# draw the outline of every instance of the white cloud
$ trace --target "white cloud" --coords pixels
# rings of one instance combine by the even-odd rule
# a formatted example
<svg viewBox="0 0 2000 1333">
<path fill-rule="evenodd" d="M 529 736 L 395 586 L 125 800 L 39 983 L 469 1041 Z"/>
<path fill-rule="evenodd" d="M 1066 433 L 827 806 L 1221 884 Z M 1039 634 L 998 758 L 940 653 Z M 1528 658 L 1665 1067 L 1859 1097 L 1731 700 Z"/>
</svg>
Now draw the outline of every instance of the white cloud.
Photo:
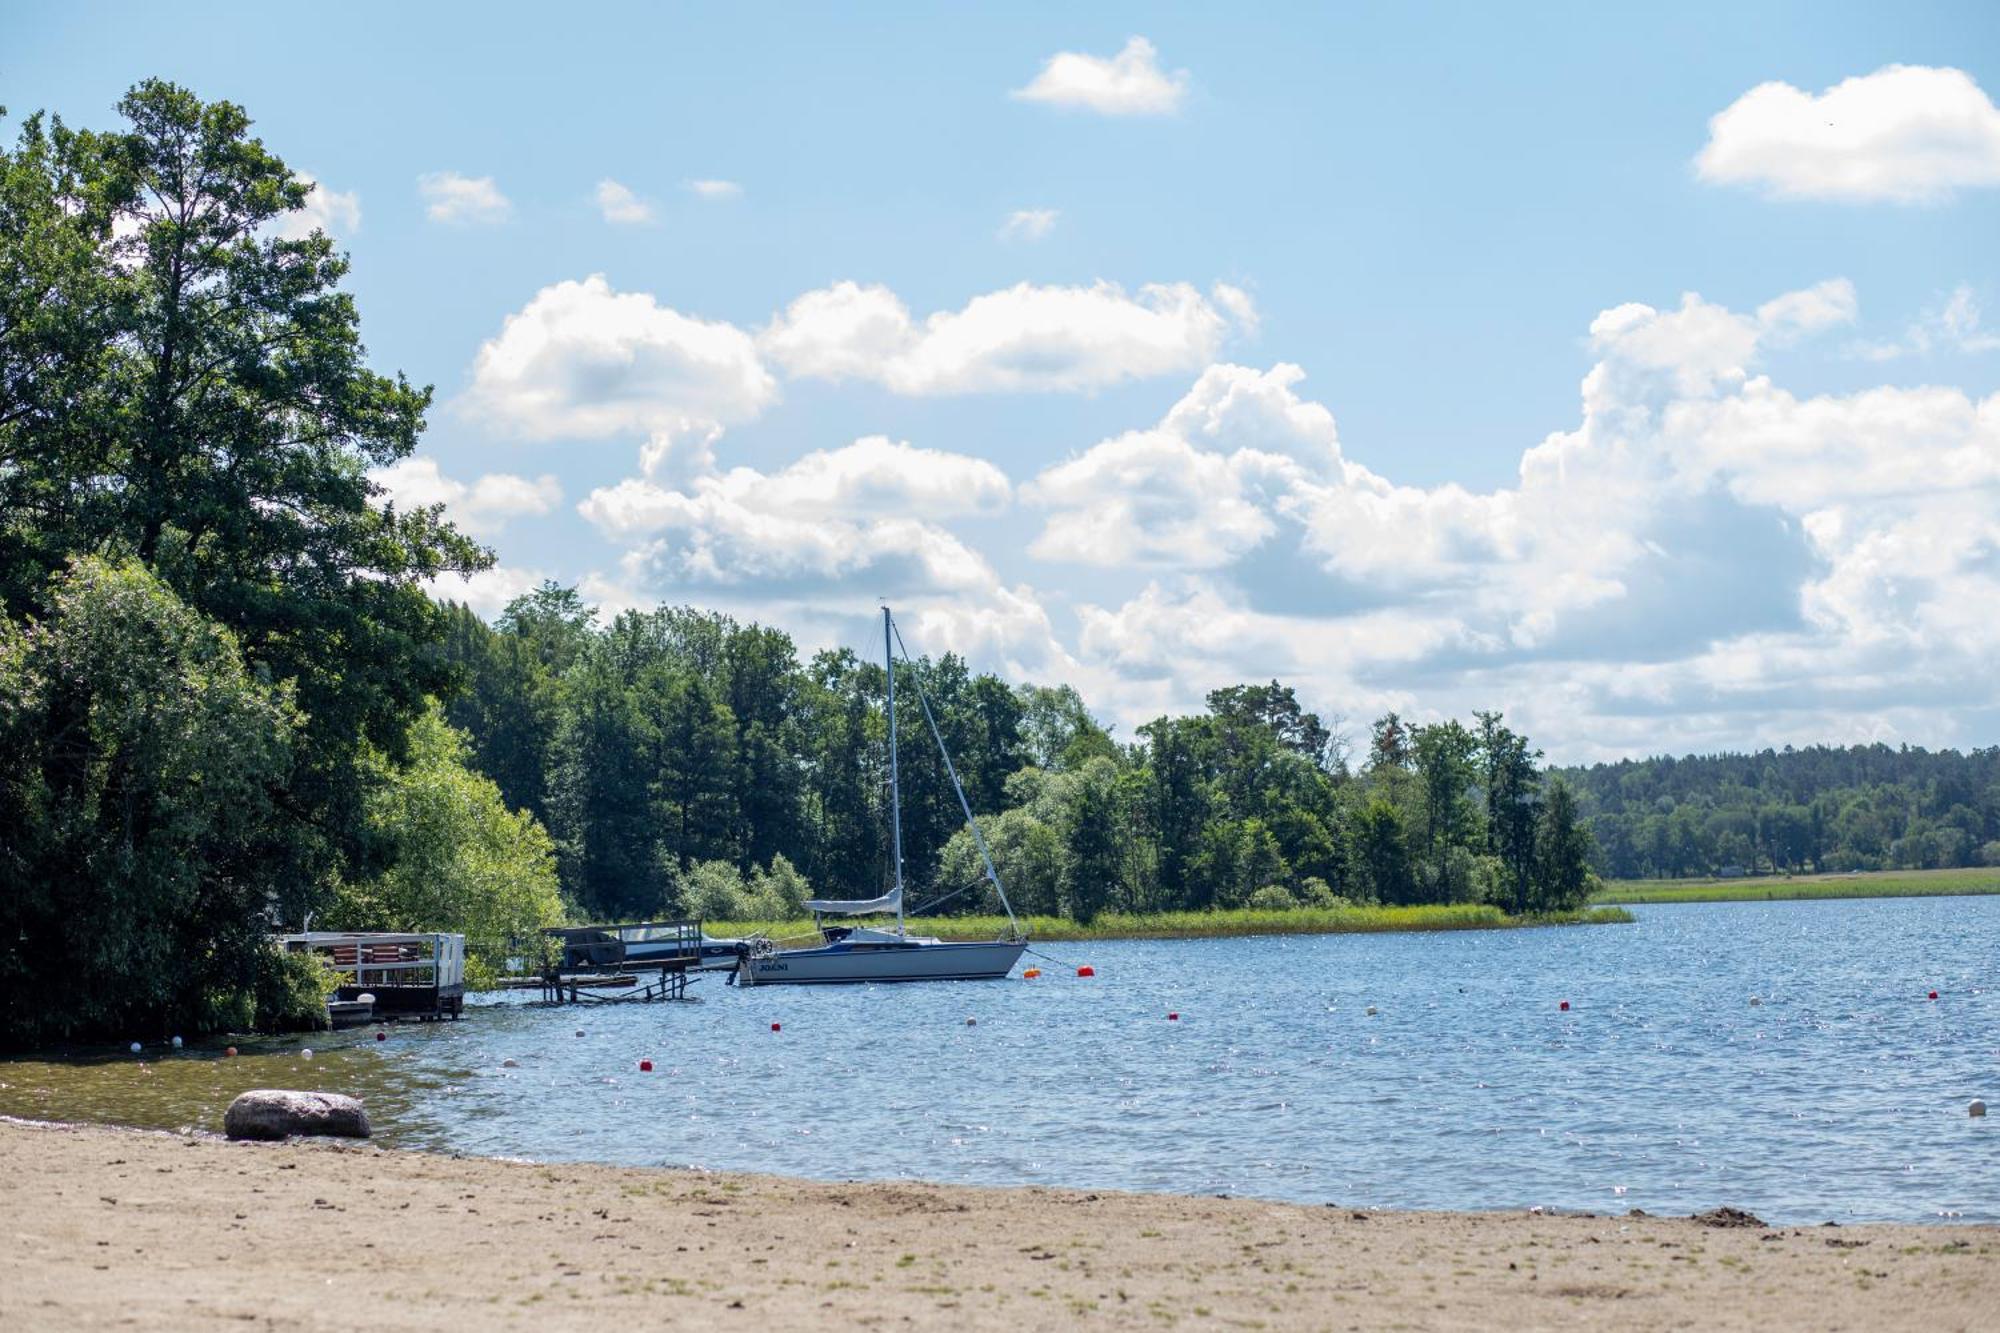
<svg viewBox="0 0 2000 1333">
<path fill-rule="evenodd" d="M 506 220 L 512 213 L 512 204 L 500 191 L 492 177 L 467 177 L 454 171 L 426 173 L 418 181 L 419 191 L 425 202 L 427 215 L 432 221 L 456 225 L 495 224 Z"/>
<path fill-rule="evenodd" d="M 916 518 L 928 521 L 1004 510 L 1012 490 L 1001 470 L 984 460 L 870 436 L 838 449 L 811 452 L 774 474 L 744 467 L 663 483 L 653 474 L 594 491 L 578 509 L 609 538 L 624 540 L 674 528 L 696 530 L 710 523 L 747 530 L 761 525 L 774 533 L 779 525 L 794 524 L 800 541 L 831 560 L 838 558 L 838 533 L 845 520 Z"/>
<path fill-rule="evenodd" d="M 361 229 L 361 214 L 358 193 L 335 191 L 305 172 L 298 176 L 312 187 L 303 207 L 280 217 L 272 227 L 272 233 L 282 240 L 302 240 L 316 229 L 331 236 L 346 237 Z"/>
<path fill-rule="evenodd" d="M 998 232 L 1002 240 L 1038 241 L 1047 237 L 1053 230 L 1059 218 L 1059 211 L 1054 209 L 1027 209 L 1010 212 Z"/>
<path fill-rule="evenodd" d="M 1856 201 L 1885 200 L 1906 204 L 1936 202 L 1963 188 L 2000 185 L 2000 111 L 1967 72 L 1952 68 L 1892 65 L 1865 76 L 1852 77 L 1816 95 L 1775 80 L 1753 88 L 1711 119 L 1709 140 L 1695 160 L 1699 176 L 1710 183 L 1756 185 L 1779 197 Z"/>
<path fill-rule="evenodd" d="M 739 183 L 724 179 L 692 179 L 685 182 L 686 188 L 698 197 L 711 202 L 721 202 L 739 198 L 743 193 L 743 188 Z"/>
<path fill-rule="evenodd" d="M 1233 325 L 1255 313 L 1241 293 L 1228 288 L 1224 310 L 1189 284 L 1148 284 L 1133 296 L 1108 281 L 1085 288 L 1021 285 L 973 298 L 962 310 L 933 313 L 917 325 L 899 298 L 887 288 L 845 281 L 800 296 L 760 334 L 757 345 L 792 377 L 874 380 L 899 393 L 918 395 L 975 392 L 1088 391 L 1132 379 L 1195 369 L 1214 357 Z"/>
<path fill-rule="evenodd" d="M 460 410 L 505 432 L 531 439 L 646 434 L 712 439 L 715 428 L 753 418 L 776 397 L 776 383 L 764 367 L 748 334 L 728 323 L 702 320 L 660 305 L 649 293 L 616 293 L 601 274 L 580 281 L 563 281 L 542 289 L 481 348 L 474 362 L 472 384 L 459 401 Z"/>
<path fill-rule="evenodd" d="M 1941 305 L 1926 311 L 1908 326 L 1900 340 L 1858 343 L 1850 350 L 1857 358 L 1874 361 L 1885 361 L 1907 356 L 1925 356 L 1938 352 L 1974 354 L 2000 350 L 2000 336 L 1982 328 L 1982 315 L 1975 295 L 1969 286 L 1960 284 Z"/>
<path fill-rule="evenodd" d="M 563 498 L 560 484 L 552 474 L 531 479 L 510 473 L 487 473 L 468 483 L 445 476 L 434 458 L 418 454 L 370 472 L 369 476 L 399 507 L 410 508 L 443 504 L 448 516 L 473 535 L 486 536 L 498 531 L 514 518 L 544 515 L 553 511 Z"/>
<path fill-rule="evenodd" d="M 1178 111 L 1188 88 L 1188 71 L 1165 72 L 1160 68 L 1155 47 L 1144 37 L 1132 36 L 1116 56 L 1106 58 L 1075 52 L 1060 52 L 1050 57 L 1032 83 L 1010 94 L 1017 99 L 1085 109 L 1112 116 L 1163 115 Z"/>
<path fill-rule="evenodd" d="M 1524 452 L 1517 485 L 1490 491 L 1399 485 L 1344 456 L 1330 413 L 1297 395 L 1298 368 L 1212 367 L 1155 427 L 1114 436 L 1024 485 L 1022 498 L 1049 513 L 1032 553 L 1042 558 L 1159 571 L 1123 604 L 1077 603 L 1079 667 L 1104 681 L 1100 702 L 1129 725 L 1159 707 L 1195 707 L 1214 684 L 1280 675 L 1323 708 L 1362 718 L 1390 706 L 1421 717 L 1504 706 L 1563 758 L 1583 758 L 1692 745 L 1885 736 L 1948 742 L 1964 709 L 2000 708 L 1989 660 L 2000 648 L 1993 598 L 2000 590 L 2000 400 L 1932 386 L 1798 399 L 1757 372 L 1764 351 L 1853 320 L 1854 290 L 1838 280 L 1781 296 L 1744 315 L 1688 295 L 1677 308 L 1616 306 L 1592 324 L 1599 360 L 1583 381 L 1581 424 Z"/>
<path fill-rule="evenodd" d="M 615 225 L 644 225 L 655 220 L 652 206 L 633 192 L 630 188 L 611 178 L 605 178 L 598 183 L 595 193 L 596 202 L 605 221 Z"/>
<path fill-rule="evenodd" d="M 548 576 L 539 571 L 497 564 L 487 569 L 469 574 L 446 573 L 426 582 L 426 590 L 434 599 L 464 603 L 486 620 L 494 619 L 511 602 L 538 589 Z"/>
</svg>

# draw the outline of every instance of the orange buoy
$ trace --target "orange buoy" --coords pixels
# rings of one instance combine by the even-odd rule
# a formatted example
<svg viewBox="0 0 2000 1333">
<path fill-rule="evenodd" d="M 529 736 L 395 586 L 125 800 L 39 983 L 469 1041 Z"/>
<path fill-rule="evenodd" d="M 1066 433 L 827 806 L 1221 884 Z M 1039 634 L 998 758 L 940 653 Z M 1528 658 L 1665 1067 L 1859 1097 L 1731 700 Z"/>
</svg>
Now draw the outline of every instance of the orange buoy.
<svg viewBox="0 0 2000 1333">
<path fill-rule="evenodd" d="M 1077 977 L 1095 977 L 1095 972 L 1094 967 L 1090 965 L 1084 965 L 1077 968 L 1076 973 Z"/>
<path fill-rule="evenodd" d="M 653 1072 L 653 1062 L 649 1059 L 641 1059 L 639 1062 L 639 1068 L 640 1072 Z"/>
<path fill-rule="evenodd" d="M 237 1048 L 230 1046 L 225 1049 L 224 1055 L 227 1057 L 235 1057 L 238 1053 Z"/>
<path fill-rule="evenodd" d="M 1028 968 L 1022 973 L 1023 979 L 1032 979 L 1040 976 L 1042 971 L 1038 968 Z"/>
<path fill-rule="evenodd" d="M 1559 1010 L 1566 1013 L 1570 1008 L 1570 1003 L 1566 1000 L 1562 1000 L 1559 1005 Z"/>
</svg>

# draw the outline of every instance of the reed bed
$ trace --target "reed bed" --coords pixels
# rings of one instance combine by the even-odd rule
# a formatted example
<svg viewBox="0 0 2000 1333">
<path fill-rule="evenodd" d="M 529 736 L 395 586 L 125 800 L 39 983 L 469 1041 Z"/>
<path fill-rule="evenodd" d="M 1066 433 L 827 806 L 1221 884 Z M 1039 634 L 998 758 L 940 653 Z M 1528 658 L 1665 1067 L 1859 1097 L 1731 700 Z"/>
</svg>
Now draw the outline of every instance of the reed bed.
<svg viewBox="0 0 2000 1333">
<path fill-rule="evenodd" d="M 1632 921 L 1631 915 L 1618 907 L 1600 907 L 1555 914 L 1512 916 L 1487 903 L 1446 905 L 1313 907 L 1102 914 L 1089 924 L 1052 916 L 1024 917 L 1021 923 L 1031 937 L 1041 941 L 1120 939 L 1147 939 L 1501 929 L 1548 925 L 1606 924 Z M 991 939 L 1006 932 L 1006 918 L 997 916 L 916 917 L 917 929 L 947 939 Z M 721 938 L 762 933 L 776 939 L 813 935 L 810 920 L 705 922 L 707 932 Z"/>
</svg>

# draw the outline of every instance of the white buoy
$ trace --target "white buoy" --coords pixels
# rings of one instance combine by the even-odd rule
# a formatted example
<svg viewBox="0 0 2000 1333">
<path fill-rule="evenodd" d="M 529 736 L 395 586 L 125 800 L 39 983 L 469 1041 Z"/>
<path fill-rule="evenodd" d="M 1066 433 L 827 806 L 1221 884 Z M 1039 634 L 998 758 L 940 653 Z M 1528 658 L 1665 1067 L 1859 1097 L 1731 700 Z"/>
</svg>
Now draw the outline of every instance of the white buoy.
<svg viewBox="0 0 2000 1333">
<path fill-rule="evenodd" d="M 586 1035 L 584 1029 L 579 1029 L 575 1031 L 575 1036 L 578 1038 L 582 1038 Z"/>
<path fill-rule="evenodd" d="M 1763 1001 L 1758 997 L 1754 995 L 1750 997 L 1748 1002 L 1751 1007 L 1760 1007 Z"/>
<path fill-rule="evenodd" d="M 177 1050 L 182 1049 L 184 1044 L 182 1036 L 176 1035 L 171 1040 L 172 1047 Z"/>
<path fill-rule="evenodd" d="M 1366 1008 L 1365 1012 L 1367 1016 L 1377 1016 L 1377 1008 L 1371 1005 Z"/>
<path fill-rule="evenodd" d="M 977 1019 L 974 1017 L 968 1017 L 966 1020 L 966 1026 L 977 1026 Z"/>
<path fill-rule="evenodd" d="M 306 1060 L 311 1060 L 313 1057 L 313 1052 L 311 1048 L 303 1048 L 301 1052 L 301 1057 Z"/>
<path fill-rule="evenodd" d="M 1982 1099 L 1973 1099 L 1968 1106 L 1968 1115 L 1976 1118 L 1986 1116 L 1986 1105 Z"/>
<path fill-rule="evenodd" d="M 134 1054 L 139 1054 L 142 1049 L 141 1043 L 135 1041 L 130 1044 L 129 1051 Z"/>
</svg>

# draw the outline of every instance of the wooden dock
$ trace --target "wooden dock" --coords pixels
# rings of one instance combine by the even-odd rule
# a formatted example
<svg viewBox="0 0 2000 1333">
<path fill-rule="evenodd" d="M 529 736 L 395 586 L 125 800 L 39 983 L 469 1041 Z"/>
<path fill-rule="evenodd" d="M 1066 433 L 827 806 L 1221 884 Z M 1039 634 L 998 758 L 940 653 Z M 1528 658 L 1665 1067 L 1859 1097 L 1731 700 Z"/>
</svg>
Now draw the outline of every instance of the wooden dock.
<svg viewBox="0 0 2000 1333">
<path fill-rule="evenodd" d="M 711 956 L 699 920 L 673 920 L 549 928 L 544 933 L 553 946 L 538 982 L 544 1003 L 621 1003 L 687 999 L 692 973 L 735 968 L 735 954 Z"/>
</svg>

